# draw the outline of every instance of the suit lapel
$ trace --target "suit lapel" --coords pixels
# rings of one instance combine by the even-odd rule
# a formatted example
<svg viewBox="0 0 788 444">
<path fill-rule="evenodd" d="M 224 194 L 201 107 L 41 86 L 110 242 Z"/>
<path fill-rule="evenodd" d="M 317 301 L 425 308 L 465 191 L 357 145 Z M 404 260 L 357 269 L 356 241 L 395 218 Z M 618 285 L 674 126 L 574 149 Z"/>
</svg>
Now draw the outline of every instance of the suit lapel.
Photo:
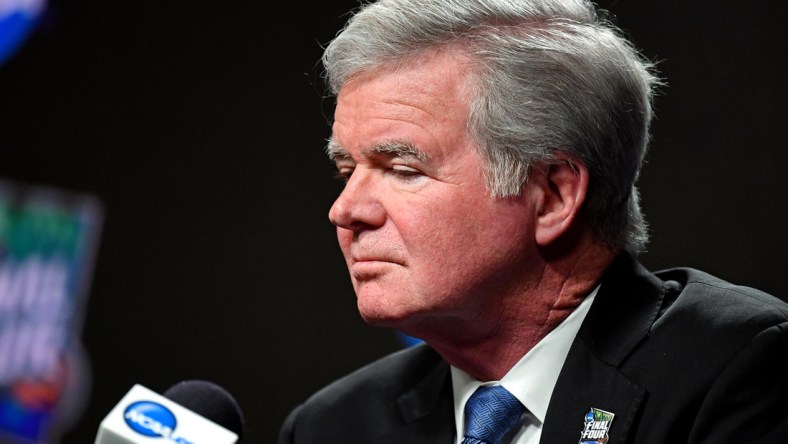
<svg viewBox="0 0 788 444">
<path fill-rule="evenodd" d="M 397 398 L 397 406 L 404 422 L 402 426 L 388 432 L 375 441 L 382 444 L 421 443 L 452 443 L 455 428 L 453 400 L 449 365 L 440 358 L 432 370 L 421 380 Z"/>
<path fill-rule="evenodd" d="M 645 393 L 643 389 L 629 380 L 616 369 L 596 358 L 591 351 L 586 348 L 585 344 L 576 342 L 572 348 L 560 376 L 550 401 L 540 443 L 578 443 L 584 426 L 584 417 L 593 407 L 615 414 L 609 433 L 611 444 L 625 442 L 628 433 Z"/>
<path fill-rule="evenodd" d="M 579 443 L 585 416 L 592 407 L 614 413 L 615 417 L 609 430 L 610 444 L 625 442 L 631 425 L 646 394 L 645 390 L 633 382 L 620 372 L 619 367 L 641 341 L 645 339 L 659 311 L 664 297 L 665 285 L 627 255 L 621 255 L 604 275 L 601 287 L 590 310 L 573 343 L 552 395 L 542 433 L 541 443 Z"/>
</svg>

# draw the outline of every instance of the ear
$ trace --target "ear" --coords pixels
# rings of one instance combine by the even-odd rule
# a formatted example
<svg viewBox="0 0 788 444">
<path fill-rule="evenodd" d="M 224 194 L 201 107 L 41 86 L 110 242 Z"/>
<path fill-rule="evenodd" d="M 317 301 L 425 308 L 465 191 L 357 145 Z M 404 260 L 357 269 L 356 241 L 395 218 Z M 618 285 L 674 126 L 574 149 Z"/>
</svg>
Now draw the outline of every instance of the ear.
<svg viewBox="0 0 788 444">
<path fill-rule="evenodd" d="M 589 174 L 587 168 L 575 157 L 565 153 L 558 153 L 555 162 L 546 165 L 540 170 L 535 170 L 533 176 L 533 185 L 539 188 L 537 203 L 538 214 L 536 218 L 535 231 L 535 239 L 538 246 L 545 247 L 551 245 L 569 230 L 576 218 L 585 199 L 589 181 Z"/>
</svg>

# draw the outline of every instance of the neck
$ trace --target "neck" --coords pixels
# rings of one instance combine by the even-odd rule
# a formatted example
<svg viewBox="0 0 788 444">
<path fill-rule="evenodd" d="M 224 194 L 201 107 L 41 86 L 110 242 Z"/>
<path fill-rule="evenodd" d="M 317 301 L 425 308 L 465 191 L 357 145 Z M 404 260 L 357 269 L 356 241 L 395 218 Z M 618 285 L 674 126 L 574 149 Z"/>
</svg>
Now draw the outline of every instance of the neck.
<svg viewBox="0 0 788 444">
<path fill-rule="evenodd" d="M 590 243 L 577 254 L 544 261 L 540 276 L 530 285 L 513 294 L 489 296 L 495 303 L 489 304 L 491 309 L 477 315 L 472 319 L 443 319 L 426 322 L 424 327 L 413 330 L 414 336 L 421 337 L 435 349 L 448 363 L 465 371 L 481 381 L 499 380 L 529 351 L 551 331 L 570 315 L 598 283 L 603 272 L 612 261 L 616 253 L 595 243 Z"/>
</svg>

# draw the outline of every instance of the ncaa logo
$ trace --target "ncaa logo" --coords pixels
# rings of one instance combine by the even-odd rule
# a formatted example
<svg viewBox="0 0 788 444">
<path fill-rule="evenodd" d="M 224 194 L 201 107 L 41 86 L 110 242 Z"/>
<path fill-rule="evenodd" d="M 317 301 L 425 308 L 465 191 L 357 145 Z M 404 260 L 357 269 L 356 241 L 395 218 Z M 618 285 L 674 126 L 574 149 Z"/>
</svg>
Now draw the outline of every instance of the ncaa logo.
<svg viewBox="0 0 788 444">
<path fill-rule="evenodd" d="M 126 408 L 124 412 L 124 417 L 125 421 L 130 428 L 139 434 L 150 437 L 157 437 L 170 438 L 177 424 L 174 414 L 167 408 L 157 403 L 148 401 L 140 401 L 133 403 Z"/>
<path fill-rule="evenodd" d="M 594 415 L 593 411 L 589 411 L 586 415 L 585 418 L 585 422 L 588 423 L 593 422 L 594 420 Z"/>
</svg>

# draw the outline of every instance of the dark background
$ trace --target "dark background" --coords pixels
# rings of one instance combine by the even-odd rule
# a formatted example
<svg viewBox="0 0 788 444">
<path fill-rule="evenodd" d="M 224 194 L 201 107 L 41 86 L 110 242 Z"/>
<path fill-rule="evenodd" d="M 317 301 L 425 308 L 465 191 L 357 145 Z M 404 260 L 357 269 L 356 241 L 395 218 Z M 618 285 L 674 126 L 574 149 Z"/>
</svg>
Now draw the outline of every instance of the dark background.
<svg viewBox="0 0 788 444">
<path fill-rule="evenodd" d="M 356 313 L 354 298 L 326 211 L 340 188 L 322 152 L 332 101 L 322 99 L 318 62 L 322 43 L 328 42 L 345 21 L 343 14 L 358 3 L 350 0 L 321 1 L 308 6 L 286 2 L 206 0 L 85 1 L 50 1 L 51 11 L 19 53 L 0 67 L 0 178 L 97 195 L 105 206 L 105 224 L 84 327 L 84 341 L 92 363 L 92 391 L 82 421 L 66 436 L 64 443 L 91 443 L 100 421 L 135 382 L 161 392 L 179 380 L 197 378 L 215 381 L 234 394 L 246 413 L 248 442 L 273 442 L 286 412 L 324 384 L 401 346 L 392 331 L 367 328 Z M 658 98 L 654 140 L 641 180 L 642 202 L 654 236 L 643 261 L 653 268 L 681 265 L 699 267 L 735 282 L 758 287 L 784 298 L 788 295 L 782 260 L 786 246 L 786 114 L 785 1 L 637 1 L 604 2 L 637 45 L 658 64 L 669 85 Z"/>
</svg>

